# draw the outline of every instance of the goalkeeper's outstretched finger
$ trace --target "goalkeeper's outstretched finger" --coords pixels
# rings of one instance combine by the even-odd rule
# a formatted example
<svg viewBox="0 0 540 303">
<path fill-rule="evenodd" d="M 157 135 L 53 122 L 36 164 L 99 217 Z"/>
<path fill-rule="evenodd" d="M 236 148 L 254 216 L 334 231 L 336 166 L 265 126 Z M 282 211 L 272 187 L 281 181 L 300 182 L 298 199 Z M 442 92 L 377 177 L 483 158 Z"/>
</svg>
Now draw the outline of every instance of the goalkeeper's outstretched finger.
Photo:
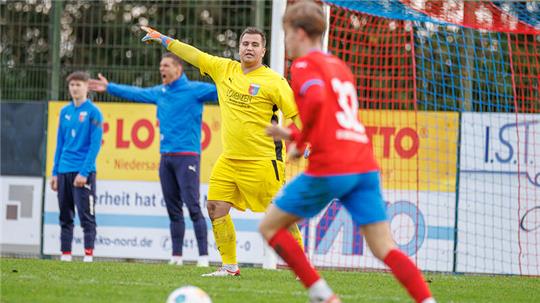
<svg viewBox="0 0 540 303">
<path fill-rule="evenodd" d="M 140 40 L 143 42 L 149 44 L 153 42 L 161 43 L 166 49 L 168 45 L 173 39 L 165 35 L 164 35 L 157 31 L 149 27 L 145 26 L 141 26 L 141 29 L 146 32 L 146 35 Z"/>
</svg>

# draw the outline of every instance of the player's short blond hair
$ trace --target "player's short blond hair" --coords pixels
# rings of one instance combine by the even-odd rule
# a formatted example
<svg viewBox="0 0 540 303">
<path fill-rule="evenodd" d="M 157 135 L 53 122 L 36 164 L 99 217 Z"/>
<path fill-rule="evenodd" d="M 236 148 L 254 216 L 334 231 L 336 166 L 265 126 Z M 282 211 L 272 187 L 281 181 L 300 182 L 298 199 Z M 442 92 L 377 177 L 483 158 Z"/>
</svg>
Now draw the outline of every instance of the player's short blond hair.
<svg viewBox="0 0 540 303">
<path fill-rule="evenodd" d="M 287 7 L 286 11 L 283 18 L 283 24 L 286 26 L 290 26 L 293 28 L 300 28 L 305 31 L 309 38 L 314 39 L 321 38 L 326 29 L 326 20 L 324 12 L 320 5 L 312 1 L 300 1 Z"/>
</svg>

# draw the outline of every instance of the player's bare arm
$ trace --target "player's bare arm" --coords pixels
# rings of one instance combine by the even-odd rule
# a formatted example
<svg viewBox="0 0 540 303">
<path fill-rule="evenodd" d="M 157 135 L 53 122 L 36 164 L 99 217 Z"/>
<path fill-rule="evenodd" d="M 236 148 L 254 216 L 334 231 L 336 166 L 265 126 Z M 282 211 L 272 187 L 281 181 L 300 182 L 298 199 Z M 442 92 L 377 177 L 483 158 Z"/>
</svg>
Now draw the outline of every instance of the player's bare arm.
<svg viewBox="0 0 540 303">
<path fill-rule="evenodd" d="M 285 128 L 278 125 L 273 124 L 266 128 L 266 134 L 274 138 L 274 140 L 283 140 L 292 141 L 292 130 L 289 128 Z M 297 145 L 296 142 L 290 142 L 287 149 L 287 155 L 289 159 L 294 160 L 298 159 L 304 154 L 301 150 Z"/>
<path fill-rule="evenodd" d="M 282 127 L 281 126 L 272 124 L 273 125 L 269 125 L 266 129 L 266 134 L 274 138 L 274 140 L 290 140 L 291 134 L 292 133 L 290 129 Z"/>
</svg>

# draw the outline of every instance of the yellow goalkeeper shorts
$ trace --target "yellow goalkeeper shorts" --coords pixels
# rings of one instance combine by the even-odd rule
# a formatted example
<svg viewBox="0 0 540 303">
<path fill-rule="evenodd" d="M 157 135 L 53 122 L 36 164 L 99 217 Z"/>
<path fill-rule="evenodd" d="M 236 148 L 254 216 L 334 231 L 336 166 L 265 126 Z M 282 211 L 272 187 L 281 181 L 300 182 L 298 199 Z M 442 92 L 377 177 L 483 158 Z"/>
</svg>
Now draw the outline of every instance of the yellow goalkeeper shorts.
<svg viewBox="0 0 540 303">
<path fill-rule="evenodd" d="M 285 183 L 284 176 L 284 163 L 276 160 L 244 160 L 230 159 L 220 156 L 214 166 L 210 177 L 209 184 L 208 200 L 229 202 L 237 209 L 243 211 L 249 209 L 254 212 L 265 212 L 273 197 Z"/>
</svg>

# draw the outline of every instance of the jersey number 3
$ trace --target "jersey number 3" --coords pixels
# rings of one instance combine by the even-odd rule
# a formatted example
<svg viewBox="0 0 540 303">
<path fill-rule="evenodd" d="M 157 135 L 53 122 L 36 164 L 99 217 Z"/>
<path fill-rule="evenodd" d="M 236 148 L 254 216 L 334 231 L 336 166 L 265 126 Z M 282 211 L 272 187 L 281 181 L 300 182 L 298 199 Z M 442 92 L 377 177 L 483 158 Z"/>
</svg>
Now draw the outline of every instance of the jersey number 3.
<svg viewBox="0 0 540 303">
<path fill-rule="evenodd" d="M 331 82 L 334 91 L 338 96 L 338 103 L 342 111 L 338 111 L 336 114 L 337 122 L 338 120 L 339 125 L 345 129 L 360 133 L 365 133 L 365 128 L 360 122 L 358 118 L 358 102 L 355 88 L 352 83 L 348 81 L 342 82 L 339 79 L 333 78 Z"/>
</svg>

